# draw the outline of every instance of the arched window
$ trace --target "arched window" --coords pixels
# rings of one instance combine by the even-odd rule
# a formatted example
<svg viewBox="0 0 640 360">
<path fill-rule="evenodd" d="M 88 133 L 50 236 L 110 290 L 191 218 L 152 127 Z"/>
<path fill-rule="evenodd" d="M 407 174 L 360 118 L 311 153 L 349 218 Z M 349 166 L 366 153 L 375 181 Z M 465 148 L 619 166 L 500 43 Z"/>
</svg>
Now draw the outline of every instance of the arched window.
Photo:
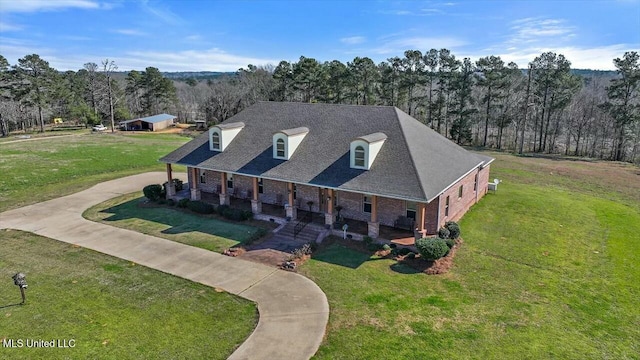
<svg viewBox="0 0 640 360">
<path fill-rule="evenodd" d="M 220 135 L 216 132 L 215 131 L 212 135 L 212 145 L 213 149 L 218 150 L 220 150 Z"/>
<path fill-rule="evenodd" d="M 285 156 L 285 144 L 284 140 L 280 138 L 281 139 L 277 139 L 276 144 L 276 156 L 279 157 L 284 158 Z"/>
<path fill-rule="evenodd" d="M 364 167 L 365 165 L 365 152 L 363 147 L 358 145 L 355 149 L 354 164 L 355 166 L 360 167 Z"/>
</svg>

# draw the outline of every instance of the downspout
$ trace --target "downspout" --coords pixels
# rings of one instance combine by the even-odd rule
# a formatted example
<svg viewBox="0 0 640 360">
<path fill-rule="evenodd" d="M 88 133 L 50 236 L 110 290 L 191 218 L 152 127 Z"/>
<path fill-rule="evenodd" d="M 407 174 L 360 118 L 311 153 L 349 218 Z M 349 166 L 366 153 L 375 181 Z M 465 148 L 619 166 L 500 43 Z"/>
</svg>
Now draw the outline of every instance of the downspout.
<svg viewBox="0 0 640 360">
<path fill-rule="evenodd" d="M 435 231 L 437 235 L 439 228 L 440 230 L 441 214 L 441 210 L 440 201 L 441 195 L 436 199 L 438 199 L 437 214 L 437 222 Z"/>
</svg>

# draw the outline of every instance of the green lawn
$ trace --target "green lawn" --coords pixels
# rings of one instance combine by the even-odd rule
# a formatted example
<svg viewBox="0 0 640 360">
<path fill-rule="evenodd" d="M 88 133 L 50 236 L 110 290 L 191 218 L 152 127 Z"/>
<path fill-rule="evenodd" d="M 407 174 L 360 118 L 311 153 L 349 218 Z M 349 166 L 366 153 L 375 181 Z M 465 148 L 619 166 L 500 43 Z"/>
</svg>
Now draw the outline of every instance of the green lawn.
<svg viewBox="0 0 640 360">
<path fill-rule="evenodd" d="M 0 212 L 10 209 L 77 192 L 103 181 L 152 170 L 163 170 L 165 165 L 158 162 L 159 158 L 188 141 L 186 137 L 168 134 L 116 135 L 105 133 L 90 133 L 76 136 L 54 137 L 40 140 L 0 144 Z M 176 171 L 184 170 L 178 167 Z"/>
<path fill-rule="evenodd" d="M 75 340 L 75 347 L 64 349 L 36 348 L 3 348 L 0 344 L 0 358 L 14 359 L 224 359 L 247 338 L 256 324 L 258 316 L 255 306 L 250 302 L 214 289 L 95 252 L 16 230 L 0 232 L 0 339 Z M 10 278 L 17 271 L 27 273 L 27 303 L 19 307 L 20 293 Z"/>
<path fill-rule="evenodd" d="M 465 243 L 457 254 L 454 267 L 448 274 L 435 276 L 419 274 L 390 260 L 380 260 L 335 244 L 316 254 L 301 268 L 301 272 L 316 282 L 327 295 L 331 309 L 328 335 L 315 358 L 321 359 L 439 359 L 446 358 L 541 359 L 639 358 L 640 350 L 640 263 L 640 215 L 633 191 L 638 181 L 613 189 L 607 186 L 612 169 L 601 176 L 578 180 L 588 185 L 572 183 L 577 168 L 589 165 L 555 160 L 552 166 L 563 166 L 564 175 L 551 174 L 539 159 L 525 159 L 497 154 L 498 160 L 492 167 L 493 174 L 504 180 L 496 194 L 490 194 L 467 214 L 461 223 Z M 638 171 L 623 166 L 623 171 Z M 622 199 L 622 203 L 608 199 Z"/>
<path fill-rule="evenodd" d="M 165 207 L 140 208 L 139 203 L 145 199 L 139 192 L 118 197 L 97 205 L 87 210 L 83 215 L 87 219 L 104 223 L 110 225 L 129 229 L 217 252 L 221 252 L 231 247 L 260 236 L 260 227 L 269 230 L 273 229 L 274 225 L 270 223 L 255 221 L 249 221 L 245 223 L 234 223 L 211 216 L 205 217 Z"/>
</svg>

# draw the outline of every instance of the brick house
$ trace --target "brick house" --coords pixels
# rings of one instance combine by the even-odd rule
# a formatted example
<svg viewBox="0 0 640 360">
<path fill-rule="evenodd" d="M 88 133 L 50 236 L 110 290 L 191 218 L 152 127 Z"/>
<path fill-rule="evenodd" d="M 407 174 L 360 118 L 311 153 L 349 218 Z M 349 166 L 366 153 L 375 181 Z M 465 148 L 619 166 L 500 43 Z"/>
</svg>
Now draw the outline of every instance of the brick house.
<svg viewBox="0 0 640 360">
<path fill-rule="evenodd" d="M 366 223 L 364 232 L 373 237 L 378 237 L 381 226 L 410 228 L 423 234 L 434 234 L 447 221 L 460 219 L 468 209 L 486 194 L 492 158 L 467 151 L 395 107 L 273 102 L 260 102 L 248 108 L 162 158 L 167 165 L 167 176 L 171 179 L 172 164 L 187 165 L 191 199 L 196 200 L 215 193 L 220 204 L 229 204 L 232 199 L 248 199 L 253 213 L 260 214 L 264 208 L 280 209 L 283 217 L 297 220 L 299 211 L 311 212 L 322 217 L 326 225 L 333 226 L 337 220 L 336 207 L 340 208 L 340 220 L 349 219 Z M 168 197 L 176 193 L 169 189 Z"/>
</svg>

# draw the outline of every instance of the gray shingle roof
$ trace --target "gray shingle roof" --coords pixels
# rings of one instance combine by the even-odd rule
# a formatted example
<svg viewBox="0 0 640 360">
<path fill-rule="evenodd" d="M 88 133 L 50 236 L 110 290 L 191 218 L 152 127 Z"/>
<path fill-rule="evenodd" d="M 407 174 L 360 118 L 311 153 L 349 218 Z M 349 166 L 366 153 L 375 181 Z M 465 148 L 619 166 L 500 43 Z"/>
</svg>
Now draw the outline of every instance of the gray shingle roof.
<svg viewBox="0 0 640 360">
<path fill-rule="evenodd" d="M 229 119 L 225 123 L 242 122 L 246 125 L 222 153 L 209 150 L 208 137 L 205 133 L 160 159 L 160 161 L 285 181 L 423 202 L 432 200 L 463 176 L 488 160 L 460 147 L 395 107 L 271 102 L 259 102 Z M 387 138 L 369 171 L 350 168 L 349 148 L 352 140 L 365 134 L 384 133 Z M 308 133 L 290 160 L 273 159 L 272 134 L 283 129 L 292 129 L 307 126 Z"/>
</svg>

